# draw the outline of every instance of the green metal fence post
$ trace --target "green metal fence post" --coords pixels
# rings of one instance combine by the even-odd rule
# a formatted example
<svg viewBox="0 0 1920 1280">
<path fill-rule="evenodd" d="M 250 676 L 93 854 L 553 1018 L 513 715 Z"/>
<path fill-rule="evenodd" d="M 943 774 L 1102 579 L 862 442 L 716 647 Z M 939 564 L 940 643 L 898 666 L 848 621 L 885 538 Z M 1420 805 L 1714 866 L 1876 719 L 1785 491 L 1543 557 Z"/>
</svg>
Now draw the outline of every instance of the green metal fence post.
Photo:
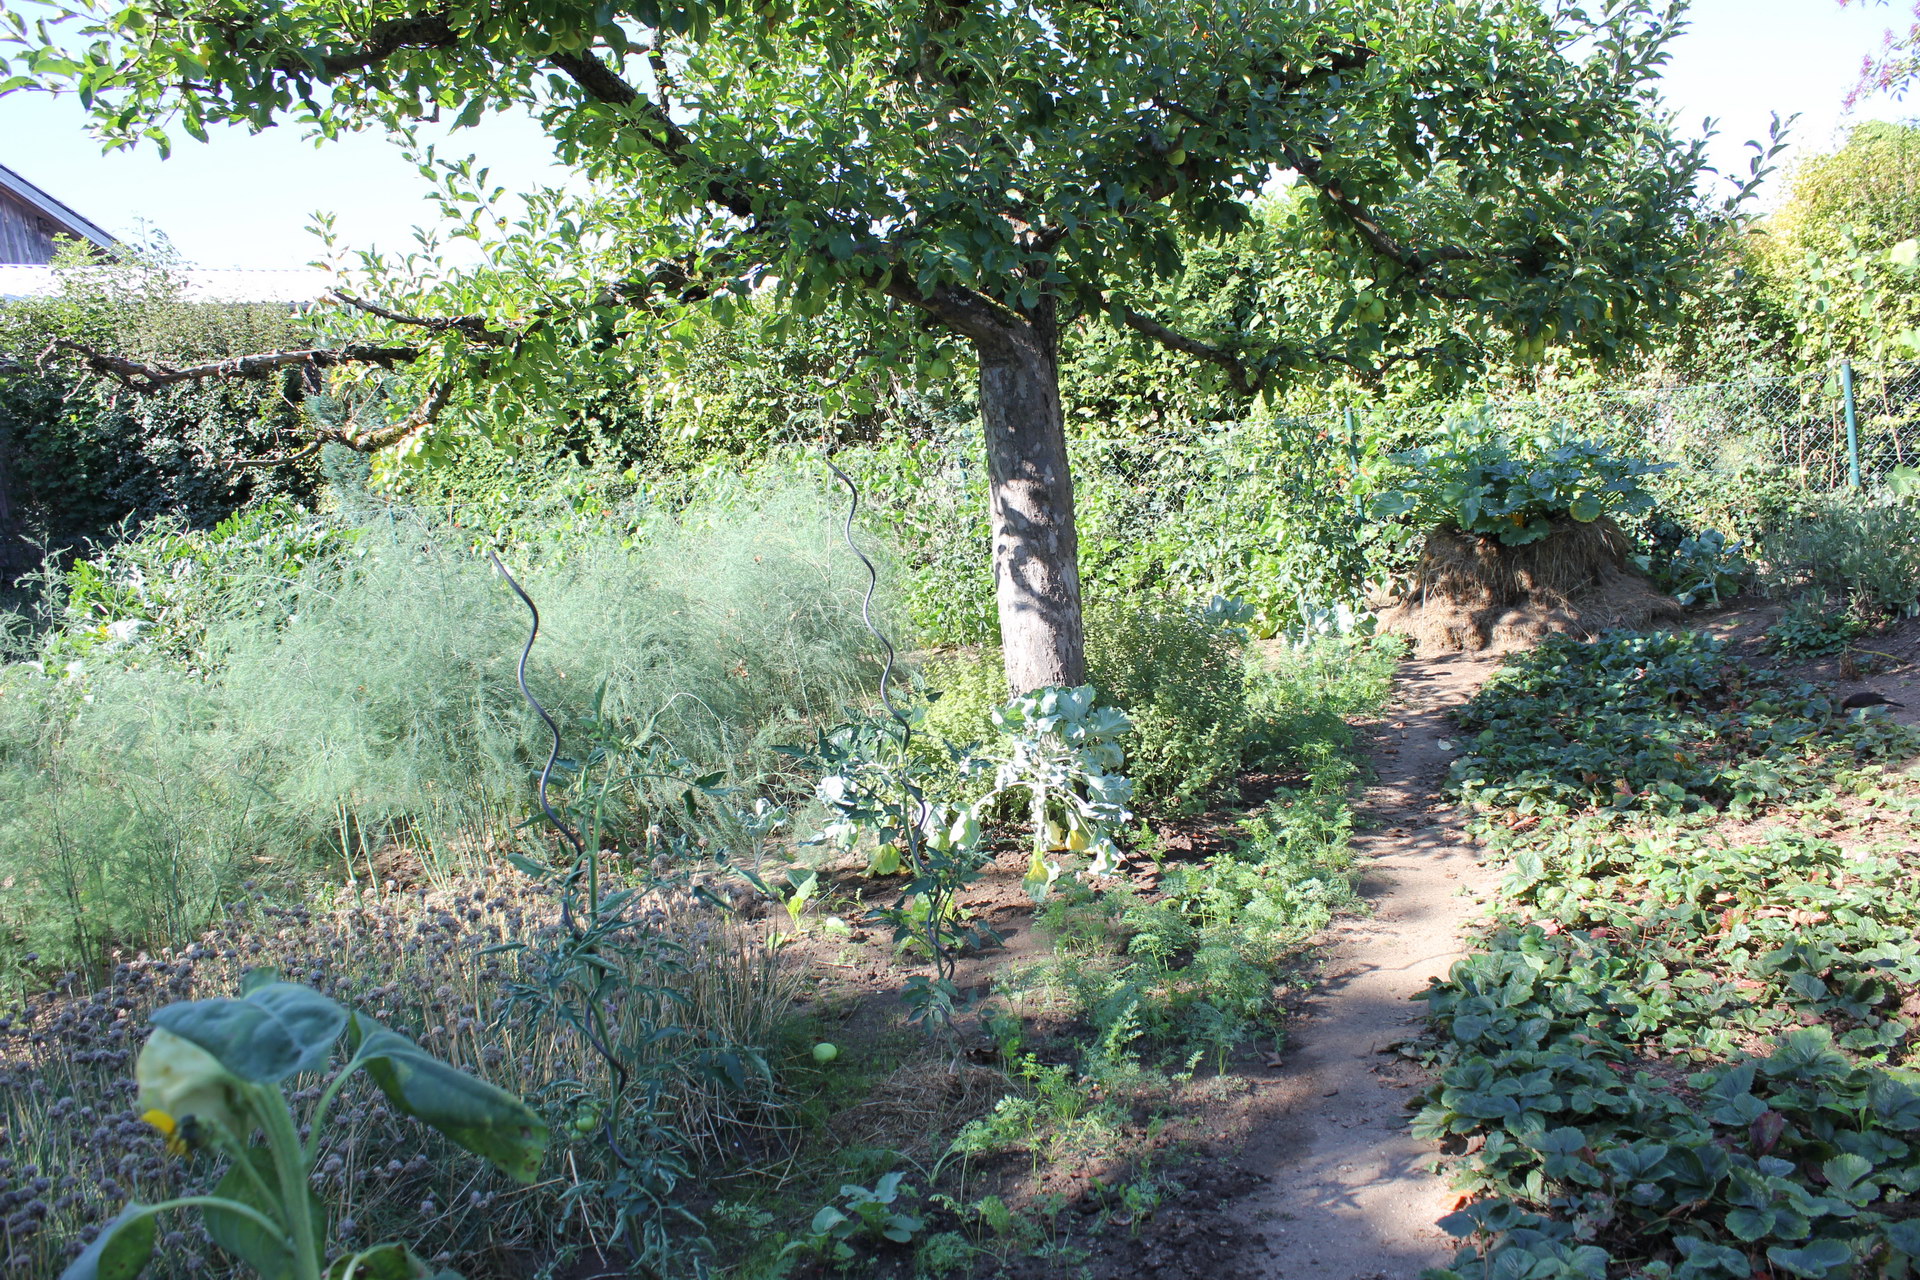
<svg viewBox="0 0 1920 1280">
<path fill-rule="evenodd" d="M 1849 488 L 1858 489 L 1862 487 L 1856 405 L 1853 376 L 1850 360 L 1841 363 L 1841 383 L 1843 399 L 1849 473 Z"/>
</svg>

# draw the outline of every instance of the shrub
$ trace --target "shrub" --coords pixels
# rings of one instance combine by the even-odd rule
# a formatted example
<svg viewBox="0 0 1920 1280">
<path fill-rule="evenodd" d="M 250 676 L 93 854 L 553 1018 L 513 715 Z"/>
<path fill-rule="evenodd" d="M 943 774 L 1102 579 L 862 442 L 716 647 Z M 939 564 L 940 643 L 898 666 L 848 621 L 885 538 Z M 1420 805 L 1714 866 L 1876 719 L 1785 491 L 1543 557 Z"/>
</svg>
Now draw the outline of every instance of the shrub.
<svg viewBox="0 0 1920 1280">
<path fill-rule="evenodd" d="M 1105 701 L 1124 710 L 1134 726 L 1120 741 L 1126 757 L 1122 771 L 1135 783 L 1133 807 L 1144 815 L 1192 811 L 1237 775 L 1250 728 L 1247 694 L 1247 659 L 1242 634 L 1206 610 L 1183 607 L 1167 600 L 1097 607 L 1087 611 L 1089 677 Z M 990 713 L 1007 699 L 998 649 L 933 659 L 924 669 L 923 682 L 935 695 L 923 723 L 930 736 L 958 747 L 988 741 L 994 734 Z"/>
<path fill-rule="evenodd" d="M 1194 810 L 1238 774 L 1249 728 L 1244 634 L 1202 610 L 1157 601 L 1092 609 L 1088 619 L 1088 663 L 1092 680 L 1107 700 L 1125 710 L 1134 726 L 1123 742 L 1126 774 L 1135 782 L 1135 806 L 1143 812 L 1174 813 Z"/>
<path fill-rule="evenodd" d="M 105 538 L 126 521 L 138 526 L 164 515 L 203 529 L 250 502 L 278 493 L 306 499 L 317 489 L 317 469 L 310 459 L 278 466 L 234 467 L 234 461 L 286 454 L 285 437 L 299 429 L 303 386 L 296 372 L 278 380 L 179 387 L 151 396 L 130 394 L 101 379 L 58 370 L 0 376 L 0 440 L 7 441 L 10 499 L 25 528 L 0 534 L 32 531 L 62 549 Z M 286 306 L 205 304 L 187 301 L 185 275 L 165 256 L 132 254 L 108 263 L 77 249 L 62 261 L 60 292 L 53 297 L 15 301 L 0 308 L 0 352 L 27 366 L 56 338 L 71 338 L 123 354 L 182 363 L 309 344 L 313 335 L 304 320 Z M 0 573 L 32 568 L 19 562 L 18 547 L 0 546 Z"/>
<path fill-rule="evenodd" d="M 936 656 L 925 663 L 919 676 L 929 698 L 922 724 L 926 734 L 957 747 L 964 747 L 984 741 L 993 731 L 991 712 L 1007 700 L 1008 688 L 998 648 Z"/>
<path fill-rule="evenodd" d="M 1762 538 L 1759 555 L 1764 567 L 1761 585 L 1776 599 L 1806 594 L 1830 605 L 1843 606 L 1863 621 L 1876 624 L 1920 611 L 1920 503 L 1897 499 L 1868 499 L 1857 493 L 1841 493 L 1816 501 L 1809 513 Z"/>
<path fill-rule="evenodd" d="M 1403 637 L 1390 635 L 1324 637 L 1265 652 L 1248 670 L 1249 735 L 1246 752 L 1247 762 L 1283 768 L 1304 766 L 1350 749 L 1354 734 L 1348 720 L 1372 714 L 1389 698 L 1394 670 L 1408 647 Z"/>
</svg>

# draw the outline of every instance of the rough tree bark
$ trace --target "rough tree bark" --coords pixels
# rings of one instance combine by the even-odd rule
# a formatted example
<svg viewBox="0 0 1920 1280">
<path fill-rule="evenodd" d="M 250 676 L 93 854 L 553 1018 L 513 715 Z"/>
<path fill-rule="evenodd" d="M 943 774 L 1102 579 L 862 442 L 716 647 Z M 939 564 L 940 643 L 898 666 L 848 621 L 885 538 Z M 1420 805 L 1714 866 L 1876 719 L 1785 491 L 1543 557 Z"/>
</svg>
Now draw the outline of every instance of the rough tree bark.
<svg viewBox="0 0 1920 1280">
<path fill-rule="evenodd" d="M 1005 672 L 1016 694 L 1051 685 L 1078 686 L 1087 679 L 1073 491 L 1059 388 L 1057 331 L 1050 310 L 1028 320 L 997 326 L 997 332 L 974 335 L 979 359 L 981 404 L 988 464 L 994 572 Z"/>
</svg>

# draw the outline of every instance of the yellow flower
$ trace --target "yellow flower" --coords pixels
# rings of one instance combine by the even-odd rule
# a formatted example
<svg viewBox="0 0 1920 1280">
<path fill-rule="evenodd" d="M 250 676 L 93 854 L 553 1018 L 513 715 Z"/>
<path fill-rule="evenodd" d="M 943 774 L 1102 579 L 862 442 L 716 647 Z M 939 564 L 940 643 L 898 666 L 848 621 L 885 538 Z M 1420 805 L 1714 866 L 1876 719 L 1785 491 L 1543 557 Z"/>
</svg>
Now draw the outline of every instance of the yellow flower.
<svg viewBox="0 0 1920 1280">
<path fill-rule="evenodd" d="M 239 1092 L 239 1081 L 210 1054 L 185 1039 L 163 1029 L 154 1030 L 136 1061 L 135 1074 L 139 1088 L 138 1103 L 144 1118 L 165 1136 L 169 1150 L 178 1153 L 198 1144 L 205 1125 L 218 1125 L 237 1138 L 246 1132 L 239 1120 L 244 1104 Z"/>
<path fill-rule="evenodd" d="M 150 1109 L 141 1116 L 142 1120 L 158 1130 L 163 1137 L 167 1151 L 172 1155 L 183 1156 L 191 1149 L 187 1133 L 170 1115 L 157 1109 Z"/>
</svg>

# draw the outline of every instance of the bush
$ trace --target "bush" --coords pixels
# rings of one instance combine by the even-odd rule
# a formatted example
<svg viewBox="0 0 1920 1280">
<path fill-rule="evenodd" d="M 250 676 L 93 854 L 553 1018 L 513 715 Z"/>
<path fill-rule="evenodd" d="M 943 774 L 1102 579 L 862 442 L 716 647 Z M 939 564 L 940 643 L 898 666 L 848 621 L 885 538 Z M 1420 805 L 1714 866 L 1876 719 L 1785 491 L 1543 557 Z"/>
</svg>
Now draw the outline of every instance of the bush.
<svg viewBox="0 0 1920 1280">
<path fill-rule="evenodd" d="M 1132 807 L 1143 815 L 1189 813 L 1237 776 L 1250 728 L 1247 694 L 1247 661 L 1242 634 L 1208 612 L 1158 600 L 1149 604 L 1098 607 L 1087 611 L 1089 677 L 1107 703 L 1125 710 L 1134 727 L 1121 740 L 1126 759 L 1121 771 L 1135 783 Z M 989 714 L 1007 698 L 998 649 L 935 659 L 924 669 L 923 682 L 934 695 L 923 722 L 929 736 L 958 748 L 990 740 L 994 733 Z"/>
<path fill-rule="evenodd" d="M 0 959 L 31 949 L 46 963 L 97 962 L 112 943 L 146 945 L 187 937 L 242 879 L 293 881 L 321 866 L 373 878 L 435 876 L 481 860 L 532 806 L 530 777 L 547 752 L 543 729 L 523 705 L 513 677 L 527 619 L 487 563 L 445 529 L 400 519 L 297 543 L 320 549 L 304 563 L 246 520 L 229 524 L 230 540 L 172 532 L 99 557 L 73 574 L 68 624 L 44 638 L 36 658 L 0 669 L 0 883 Z M 829 514 L 803 492 L 650 524 L 638 547 L 614 529 L 522 572 L 544 621 L 528 680 L 562 725 L 569 751 L 584 750 L 594 722 L 633 747 L 650 727 L 699 772 L 716 771 L 748 791 L 768 785 L 780 760 L 771 747 L 807 736 L 872 687 L 871 642 L 860 622 L 858 568 L 834 546 Z M 613 827 L 631 849 L 661 810 L 661 788 L 634 784 L 617 792 Z"/>
<path fill-rule="evenodd" d="M 1106 700 L 1124 709 L 1134 725 L 1123 744 L 1126 755 L 1125 772 L 1135 783 L 1135 807 L 1148 814 L 1194 811 L 1238 774 L 1249 727 L 1244 634 L 1204 611 L 1160 601 L 1092 609 L 1088 619 L 1088 662 L 1091 678 Z"/>
<path fill-rule="evenodd" d="M 1762 538 L 1759 557 L 1763 564 L 1762 588 L 1777 599 L 1809 594 L 1821 602 L 1844 607 L 1862 621 L 1877 624 L 1920 611 L 1920 503 L 1896 499 L 1869 499 L 1857 493 L 1842 493 L 1818 500 L 1809 513 Z"/>
<path fill-rule="evenodd" d="M 172 515 L 190 527 L 206 528 L 248 503 L 278 494 L 307 499 L 317 490 L 318 472 L 311 459 L 279 466 L 234 466 L 235 462 L 286 454 L 286 438 L 300 429 L 303 386 L 296 371 L 279 380 L 177 387 L 155 395 L 134 395 L 98 378 L 57 368 L 0 377 L 0 441 L 6 442 L 8 475 L 16 529 L 0 528 L 0 536 L 36 535 L 61 549 L 107 538 L 126 521 L 136 526 Z M 54 339 L 69 338 L 132 356 L 184 363 L 309 344 L 313 333 L 287 306 L 206 304 L 187 301 L 185 276 L 166 258 L 134 255 L 105 264 L 84 252 L 62 260 L 61 291 L 53 297 L 12 302 L 0 308 L 0 352 L 28 367 Z M 35 557 L 14 545 L 0 547 L 0 575 L 31 569 Z"/>
</svg>

